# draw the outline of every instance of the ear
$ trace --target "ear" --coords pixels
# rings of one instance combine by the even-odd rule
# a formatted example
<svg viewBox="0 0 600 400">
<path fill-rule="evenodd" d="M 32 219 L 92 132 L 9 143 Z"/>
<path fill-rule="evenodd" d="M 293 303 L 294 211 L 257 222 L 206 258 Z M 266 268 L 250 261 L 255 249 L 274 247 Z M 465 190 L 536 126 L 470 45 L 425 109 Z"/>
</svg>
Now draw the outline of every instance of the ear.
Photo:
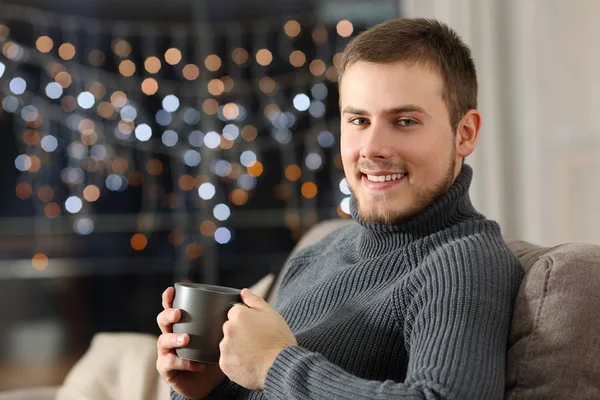
<svg viewBox="0 0 600 400">
<path fill-rule="evenodd" d="M 460 157 L 464 158 L 470 155 L 475 149 L 479 135 L 479 133 L 481 126 L 481 115 L 476 109 L 472 109 L 465 114 L 457 126 L 456 143 L 457 153 Z"/>
</svg>

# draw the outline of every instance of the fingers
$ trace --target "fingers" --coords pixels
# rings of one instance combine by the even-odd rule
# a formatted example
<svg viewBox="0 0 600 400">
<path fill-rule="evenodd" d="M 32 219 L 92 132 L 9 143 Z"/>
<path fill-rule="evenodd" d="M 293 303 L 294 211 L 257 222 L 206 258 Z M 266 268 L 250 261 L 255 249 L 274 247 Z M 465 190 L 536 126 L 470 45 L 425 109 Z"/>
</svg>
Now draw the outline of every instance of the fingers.
<svg viewBox="0 0 600 400">
<path fill-rule="evenodd" d="M 157 345 L 159 352 L 165 354 L 171 350 L 184 347 L 188 344 L 190 339 L 188 334 L 184 334 L 165 333 L 160 335 L 157 341 Z"/>
<path fill-rule="evenodd" d="M 261 310 L 267 308 L 267 304 L 265 300 L 251 292 L 249 289 L 246 288 L 241 291 L 241 296 L 244 303 L 249 307 L 253 309 Z"/>
<path fill-rule="evenodd" d="M 171 376 L 173 376 L 173 372 L 178 371 L 186 371 L 201 372 L 206 370 L 207 366 L 206 364 L 183 359 L 177 356 L 175 353 L 171 352 L 172 353 L 160 354 L 157 359 L 156 367 L 160 374 L 167 379 Z"/>
<path fill-rule="evenodd" d="M 162 305 L 164 309 L 168 309 L 173 307 L 172 306 L 174 298 L 175 291 L 174 287 L 168 287 L 162 294 Z"/>
<path fill-rule="evenodd" d="M 163 334 L 172 333 L 172 325 L 180 320 L 181 316 L 181 312 L 179 309 L 175 309 L 169 308 L 159 313 L 157 317 L 157 323 L 160 329 Z"/>
</svg>

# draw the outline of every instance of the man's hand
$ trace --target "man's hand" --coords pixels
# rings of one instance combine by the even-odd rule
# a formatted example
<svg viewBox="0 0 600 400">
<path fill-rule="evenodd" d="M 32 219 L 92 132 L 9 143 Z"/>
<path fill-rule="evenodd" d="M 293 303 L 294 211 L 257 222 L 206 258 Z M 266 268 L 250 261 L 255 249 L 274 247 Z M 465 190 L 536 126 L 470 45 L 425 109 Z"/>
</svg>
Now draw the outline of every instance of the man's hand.
<svg viewBox="0 0 600 400">
<path fill-rule="evenodd" d="M 229 379 L 250 390 L 263 390 L 266 374 L 281 350 L 288 346 L 298 345 L 296 339 L 282 316 L 273 309 L 262 299 L 247 289 L 241 291 L 242 299 L 246 306 L 236 305 L 228 312 L 228 319 L 223 326 L 224 337 L 220 344 L 220 357 L 219 366 Z"/>
<path fill-rule="evenodd" d="M 163 379 L 179 394 L 190 399 L 201 399 L 207 396 L 225 377 L 217 364 L 206 364 L 185 360 L 177 356 L 175 349 L 186 346 L 189 342 L 189 334 L 172 334 L 172 325 L 181 319 L 181 310 L 171 308 L 175 292 L 173 287 L 168 287 L 162 295 L 162 304 L 164 309 L 157 317 L 157 322 L 162 332 L 157 342 L 158 352 L 156 367 Z"/>
</svg>

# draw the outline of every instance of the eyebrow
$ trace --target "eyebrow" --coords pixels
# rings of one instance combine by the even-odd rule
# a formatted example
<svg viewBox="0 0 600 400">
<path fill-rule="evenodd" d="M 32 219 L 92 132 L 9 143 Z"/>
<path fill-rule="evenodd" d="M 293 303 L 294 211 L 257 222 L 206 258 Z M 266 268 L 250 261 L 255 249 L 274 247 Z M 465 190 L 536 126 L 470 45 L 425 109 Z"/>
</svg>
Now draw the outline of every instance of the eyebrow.
<svg viewBox="0 0 600 400">
<path fill-rule="evenodd" d="M 412 104 L 411 104 L 385 109 L 383 111 L 384 114 L 397 114 L 409 112 L 419 112 L 424 114 L 429 115 L 422 107 Z M 347 114 L 366 115 L 370 113 L 365 110 L 360 109 L 350 106 L 344 108 L 343 114 Z"/>
</svg>

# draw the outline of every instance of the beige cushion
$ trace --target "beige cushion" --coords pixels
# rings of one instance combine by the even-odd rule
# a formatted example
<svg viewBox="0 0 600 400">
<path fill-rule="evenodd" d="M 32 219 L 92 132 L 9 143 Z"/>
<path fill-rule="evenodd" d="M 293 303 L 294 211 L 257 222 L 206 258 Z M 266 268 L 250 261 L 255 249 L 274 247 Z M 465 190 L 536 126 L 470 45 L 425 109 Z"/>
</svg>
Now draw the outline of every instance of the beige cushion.
<svg viewBox="0 0 600 400">
<path fill-rule="evenodd" d="M 57 387 L 40 387 L 38 388 L 30 388 L 18 389 L 4 392 L 0 393 L 0 400 L 54 400 L 57 391 Z"/>
<path fill-rule="evenodd" d="M 522 241 L 506 240 L 519 257 L 526 271 L 515 305 L 509 341 L 507 364 L 507 399 L 600 399 L 600 246 L 580 244 L 567 244 L 551 248 L 541 248 Z"/>
<path fill-rule="evenodd" d="M 156 400 L 169 398 L 169 387 L 160 377 L 155 368 L 157 355 L 156 336 L 134 333 L 99 333 L 94 336 L 89 349 L 69 373 L 57 395 L 55 400 L 110 400 L 135 399 Z"/>
</svg>

